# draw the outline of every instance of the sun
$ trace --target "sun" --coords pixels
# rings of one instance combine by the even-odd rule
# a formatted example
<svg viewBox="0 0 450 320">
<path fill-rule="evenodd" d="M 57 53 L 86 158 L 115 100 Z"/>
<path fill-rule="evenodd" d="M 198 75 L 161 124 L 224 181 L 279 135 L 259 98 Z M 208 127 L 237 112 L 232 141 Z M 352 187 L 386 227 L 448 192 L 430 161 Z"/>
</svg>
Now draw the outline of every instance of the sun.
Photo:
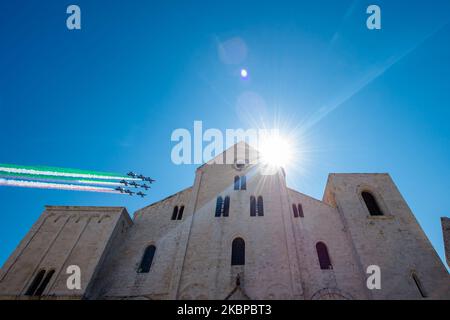
<svg viewBox="0 0 450 320">
<path fill-rule="evenodd" d="M 293 155 L 292 156 L 293 146 L 290 139 L 277 133 L 272 133 L 262 137 L 259 146 L 259 151 L 261 162 L 265 165 L 272 167 L 280 167 L 285 168 L 291 164 Z"/>
</svg>

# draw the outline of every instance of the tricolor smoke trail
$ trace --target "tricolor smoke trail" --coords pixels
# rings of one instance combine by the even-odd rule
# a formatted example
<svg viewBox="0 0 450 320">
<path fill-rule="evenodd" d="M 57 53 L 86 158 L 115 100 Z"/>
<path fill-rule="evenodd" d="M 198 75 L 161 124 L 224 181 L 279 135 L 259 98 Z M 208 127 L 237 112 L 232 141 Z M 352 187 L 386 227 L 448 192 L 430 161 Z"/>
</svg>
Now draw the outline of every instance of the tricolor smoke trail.
<svg viewBox="0 0 450 320">
<path fill-rule="evenodd" d="M 0 186 L 6 186 L 23 187 L 34 188 L 51 189 L 68 190 L 77 191 L 100 192 L 113 193 L 119 194 L 121 193 L 111 188 L 98 187 L 90 186 L 84 186 L 69 184 L 65 184 L 51 183 L 30 181 L 20 180 L 9 180 L 0 178 Z"/>
<path fill-rule="evenodd" d="M 54 182 L 58 183 L 62 182 L 66 183 L 87 184 L 101 185 L 110 186 L 119 186 L 124 185 L 118 181 L 97 180 L 89 179 L 91 180 L 86 180 L 73 177 L 67 177 L 51 176 L 28 174 L 24 174 L 12 173 L 0 172 L 0 178 L 11 179 L 22 179 L 38 181 L 45 182 Z"/>
<path fill-rule="evenodd" d="M 104 192 L 118 194 L 126 194 L 124 187 L 128 186 L 131 181 L 140 181 L 141 179 L 124 175 L 112 173 L 83 170 L 62 168 L 43 166 L 27 166 L 7 164 L 0 164 L 0 186 L 25 187 L 32 188 L 52 189 L 97 192 Z M 140 186 L 136 183 L 135 187 Z"/>
<path fill-rule="evenodd" d="M 41 166 L 20 166 L 16 165 L 0 164 L 0 172 L 22 174 L 40 175 L 49 176 L 71 177 L 82 178 L 102 179 L 115 180 L 120 180 L 124 179 L 131 180 L 140 180 L 136 178 L 131 178 L 127 176 L 114 174 L 110 173 L 103 173 L 99 172 L 82 170 L 51 167 Z"/>
</svg>

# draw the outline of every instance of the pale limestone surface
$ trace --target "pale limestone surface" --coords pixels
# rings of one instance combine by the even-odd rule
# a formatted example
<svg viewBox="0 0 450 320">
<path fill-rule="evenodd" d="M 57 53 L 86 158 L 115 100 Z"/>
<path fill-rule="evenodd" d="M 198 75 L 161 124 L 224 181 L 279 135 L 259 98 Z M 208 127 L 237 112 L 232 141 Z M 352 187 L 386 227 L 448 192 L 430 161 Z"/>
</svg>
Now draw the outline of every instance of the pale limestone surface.
<svg viewBox="0 0 450 320">
<path fill-rule="evenodd" d="M 450 277 L 446 269 L 392 180 L 388 174 L 330 174 L 322 202 L 287 187 L 284 170 L 279 169 L 274 175 L 266 176 L 261 173 L 261 165 L 253 162 L 241 169 L 232 164 L 215 164 L 211 161 L 197 169 L 193 186 L 137 211 L 131 220 L 125 208 L 109 207 L 70 207 L 48 206 L 2 268 L 0 275 L 0 299 L 29 299 L 23 295 L 38 271 L 54 269 L 55 273 L 43 294 L 42 299 L 336 299 L 422 299 L 421 295 L 412 277 L 413 272 L 420 280 L 422 288 L 428 298 L 450 299 Z M 245 240 L 245 266 L 231 266 L 231 243 L 237 236 Z M 66 268 L 70 265 L 78 265 L 82 271 L 82 290 L 68 290 Z M 381 290 L 368 290 L 366 284 L 368 265 L 378 265 L 381 269 Z M 148 245 L 155 245 L 157 249 L 149 273 L 137 273 L 144 250 Z M 361 196 L 361 191 L 371 191 L 383 211 L 384 216 L 371 216 Z M 315 245 L 320 241 L 327 245 L 333 269 L 321 271 Z M 231 197 L 229 217 L 215 217 L 216 200 L 219 195 Z M 250 217 L 250 196 L 262 196 L 264 200 L 264 216 Z M 247 175 L 247 190 L 233 190 L 233 182 L 236 175 Z M 448 217 L 442 220 L 448 260 L 450 223 Z M 182 220 L 171 220 L 174 206 L 185 206 Z M 294 218 L 291 204 L 302 204 L 304 217 Z M 240 154 L 232 154 L 230 149 L 225 152 L 226 159 L 239 159 Z M 238 151 L 248 147 L 244 144 L 237 144 Z"/>
</svg>

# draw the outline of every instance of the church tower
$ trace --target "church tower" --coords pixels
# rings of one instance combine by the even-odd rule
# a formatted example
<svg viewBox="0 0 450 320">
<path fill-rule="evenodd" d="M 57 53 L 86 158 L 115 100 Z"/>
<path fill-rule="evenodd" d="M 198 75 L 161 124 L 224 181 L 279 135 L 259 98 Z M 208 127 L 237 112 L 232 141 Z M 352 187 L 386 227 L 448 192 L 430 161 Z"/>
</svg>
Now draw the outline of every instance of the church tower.
<svg viewBox="0 0 450 320">
<path fill-rule="evenodd" d="M 282 167 L 267 173 L 257 159 L 247 157 L 258 157 L 257 153 L 244 143 L 239 143 L 233 148 L 228 149 L 224 154 L 226 164 L 214 164 L 215 159 L 197 169 L 191 207 L 194 213 L 190 219 L 190 234 L 186 250 L 176 298 L 183 299 L 199 299 L 204 298 L 223 299 L 229 296 L 237 287 L 237 282 L 245 295 L 255 299 L 298 299 L 303 297 L 295 240 L 293 233 L 285 175 Z"/>
</svg>

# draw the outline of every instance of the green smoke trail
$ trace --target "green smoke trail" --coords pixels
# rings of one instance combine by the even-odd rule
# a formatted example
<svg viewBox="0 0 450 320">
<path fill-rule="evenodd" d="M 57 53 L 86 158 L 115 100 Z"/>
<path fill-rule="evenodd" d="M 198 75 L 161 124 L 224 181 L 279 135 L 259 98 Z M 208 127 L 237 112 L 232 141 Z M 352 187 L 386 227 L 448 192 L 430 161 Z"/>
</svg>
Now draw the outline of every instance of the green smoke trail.
<svg viewBox="0 0 450 320">
<path fill-rule="evenodd" d="M 0 174 L 9 173 L 19 175 L 30 175 L 41 176 L 62 177 L 85 178 L 91 179 L 114 180 L 140 180 L 135 178 L 131 178 L 127 176 L 114 173 L 102 172 L 95 171 L 74 169 L 53 167 L 43 166 L 27 166 L 8 164 L 0 164 Z"/>
<path fill-rule="evenodd" d="M 64 183 L 77 183 L 84 184 L 105 185 L 118 186 L 123 185 L 118 180 L 92 179 L 84 179 L 76 177 L 60 176 L 44 175 L 17 173 L 4 172 L 0 171 L 0 177 L 11 179 L 18 179 L 18 178 L 30 180 L 50 181 L 54 181 L 54 182 L 58 181 Z"/>
<path fill-rule="evenodd" d="M 78 191 L 99 192 L 106 193 L 121 194 L 121 193 L 111 188 L 90 186 L 85 186 L 70 184 L 65 184 L 42 182 L 31 181 L 19 180 L 13 180 L 0 178 L 0 186 L 22 187 L 29 188 L 52 189 Z"/>
</svg>

